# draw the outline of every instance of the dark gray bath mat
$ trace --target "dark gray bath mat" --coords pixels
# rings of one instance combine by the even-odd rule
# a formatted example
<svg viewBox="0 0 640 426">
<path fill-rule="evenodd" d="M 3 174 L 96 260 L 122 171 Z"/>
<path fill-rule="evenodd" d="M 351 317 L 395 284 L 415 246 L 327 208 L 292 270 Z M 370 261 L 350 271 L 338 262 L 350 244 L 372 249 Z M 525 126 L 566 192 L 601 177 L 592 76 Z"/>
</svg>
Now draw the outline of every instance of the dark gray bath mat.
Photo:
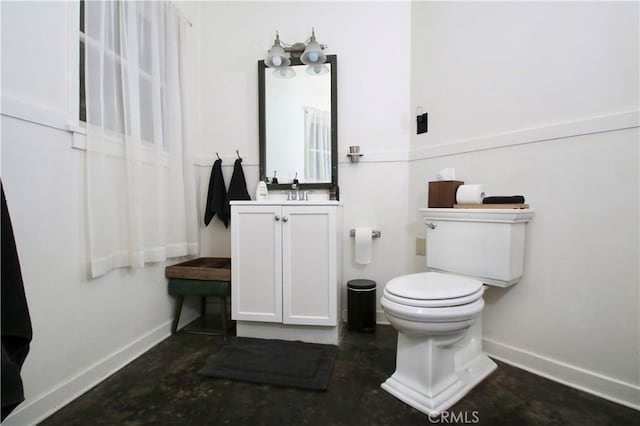
<svg viewBox="0 0 640 426">
<path fill-rule="evenodd" d="M 236 337 L 231 343 L 223 347 L 221 351 L 210 358 L 207 363 L 198 373 L 205 376 L 230 379 L 256 383 L 316 390 L 326 390 L 332 373 L 337 353 L 337 346 L 333 345 L 317 344 L 293 341 Z"/>
</svg>

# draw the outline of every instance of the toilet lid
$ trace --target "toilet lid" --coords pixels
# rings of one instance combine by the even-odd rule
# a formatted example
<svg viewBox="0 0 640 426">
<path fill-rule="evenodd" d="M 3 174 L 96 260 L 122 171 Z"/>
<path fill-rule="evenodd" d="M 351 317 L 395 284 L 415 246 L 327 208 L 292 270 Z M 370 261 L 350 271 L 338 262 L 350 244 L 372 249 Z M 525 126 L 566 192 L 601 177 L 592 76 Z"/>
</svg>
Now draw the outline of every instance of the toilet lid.
<svg viewBox="0 0 640 426">
<path fill-rule="evenodd" d="M 423 273 L 411 274 L 398 277 L 391 280 L 386 284 L 386 289 L 389 293 L 399 297 L 420 300 L 436 300 L 461 298 L 476 293 L 482 289 L 482 282 L 469 278 L 434 272 L 425 272 Z"/>
</svg>

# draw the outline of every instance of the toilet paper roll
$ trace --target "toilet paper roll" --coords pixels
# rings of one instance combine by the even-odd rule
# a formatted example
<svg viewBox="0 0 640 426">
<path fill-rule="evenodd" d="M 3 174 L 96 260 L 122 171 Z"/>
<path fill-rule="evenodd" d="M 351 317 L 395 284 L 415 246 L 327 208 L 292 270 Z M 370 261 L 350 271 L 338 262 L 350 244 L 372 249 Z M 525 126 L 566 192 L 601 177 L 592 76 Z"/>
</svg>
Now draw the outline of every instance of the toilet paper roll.
<svg viewBox="0 0 640 426">
<path fill-rule="evenodd" d="M 456 194 L 456 204 L 482 204 L 485 197 L 485 188 L 483 184 L 475 184 L 471 185 L 462 185 L 458 187 Z"/>
<path fill-rule="evenodd" d="M 355 259 L 356 263 L 365 265 L 371 263 L 372 243 L 372 228 L 368 227 L 355 227 Z"/>
</svg>

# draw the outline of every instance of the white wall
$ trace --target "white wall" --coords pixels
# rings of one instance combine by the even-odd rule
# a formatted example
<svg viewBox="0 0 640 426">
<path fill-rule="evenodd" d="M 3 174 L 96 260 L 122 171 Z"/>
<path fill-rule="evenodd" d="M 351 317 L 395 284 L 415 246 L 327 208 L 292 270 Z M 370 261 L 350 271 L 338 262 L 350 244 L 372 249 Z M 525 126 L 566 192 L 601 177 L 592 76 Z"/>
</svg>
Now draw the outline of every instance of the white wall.
<svg viewBox="0 0 640 426">
<path fill-rule="evenodd" d="M 409 96 L 410 4 L 389 2 L 284 2 L 211 2 L 202 4 L 203 21 L 201 54 L 203 80 L 200 103 L 201 123 L 201 196 L 204 200 L 211 165 L 217 151 L 223 158 L 225 180 L 228 185 L 236 149 L 240 151 L 250 193 L 253 197 L 258 178 L 258 122 L 257 61 L 264 58 L 278 30 L 282 40 L 290 44 L 307 39 L 314 26 L 318 42 L 328 45 L 327 52 L 338 56 L 338 117 L 339 177 L 341 199 L 344 203 L 344 281 L 354 278 L 367 278 L 376 280 L 381 288 L 391 277 L 407 272 L 412 259 L 413 246 L 406 231 L 408 166 L 406 162 L 409 143 Z M 373 263 L 365 266 L 353 264 L 353 239 L 349 238 L 349 230 L 358 226 L 369 226 L 382 230 L 382 239 L 374 241 Z M 215 219 L 203 233 L 203 254 L 228 256 L 230 252 L 229 232 Z M 359 165 L 346 164 L 346 153 L 350 145 L 359 145 L 365 155 Z M 383 62 L 394 65 L 379 66 Z"/>
<path fill-rule="evenodd" d="M 414 2 L 412 9 L 412 106 L 422 105 L 430 120 L 429 132 L 424 135 L 411 135 L 413 149 L 515 130 L 519 130 L 637 109 L 639 87 L 637 54 L 638 46 L 638 14 L 633 11 L 637 4 L 618 2 Z"/>
<path fill-rule="evenodd" d="M 409 219 L 414 236 L 424 236 L 423 226 L 412 212 L 426 204 L 426 184 L 443 167 L 456 167 L 457 177 L 468 183 L 485 183 L 490 194 L 524 194 L 536 213 L 528 228 L 524 279 L 511 289 L 490 288 L 485 295 L 486 306 L 483 315 L 485 348 L 490 354 L 533 371 L 634 407 L 640 407 L 640 362 L 639 271 L 638 79 L 639 47 L 638 3 L 414 3 L 412 7 L 412 108 L 422 105 L 430 120 L 428 134 L 413 135 L 410 174 Z M 416 257 L 416 268 L 424 268 L 424 257 Z"/>
<path fill-rule="evenodd" d="M 84 150 L 71 148 L 74 134 L 66 129 L 77 123 L 78 76 L 77 69 L 77 2 L 1 2 L 2 103 L 1 132 L 2 154 L 2 179 L 12 220 L 33 328 L 33 339 L 30 351 L 22 370 L 26 400 L 2 424 L 13 425 L 34 424 L 168 336 L 173 315 L 173 299 L 168 295 L 163 263 L 134 270 L 117 270 L 95 280 L 88 279 L 85 219 Z"/>
</svg>

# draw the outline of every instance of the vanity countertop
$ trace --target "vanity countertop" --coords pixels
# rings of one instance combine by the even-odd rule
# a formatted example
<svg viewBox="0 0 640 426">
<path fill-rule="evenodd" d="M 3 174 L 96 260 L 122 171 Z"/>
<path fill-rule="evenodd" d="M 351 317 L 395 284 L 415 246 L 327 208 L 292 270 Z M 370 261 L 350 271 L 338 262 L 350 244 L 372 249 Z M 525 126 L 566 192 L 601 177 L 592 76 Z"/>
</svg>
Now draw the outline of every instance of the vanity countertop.
<svg viewBox="0 0 640 426">
<path fill-rule="evenodd" d="M 326 200 L 292 201 L 273 199 L 272 200 L 256 201 L 251 200 L 241 201 L 231 201 L 230 204 L 233 205 L 298 205 L 321 206 L 342 206 L 342 202 L 334 200 Z"/>
</svg>

